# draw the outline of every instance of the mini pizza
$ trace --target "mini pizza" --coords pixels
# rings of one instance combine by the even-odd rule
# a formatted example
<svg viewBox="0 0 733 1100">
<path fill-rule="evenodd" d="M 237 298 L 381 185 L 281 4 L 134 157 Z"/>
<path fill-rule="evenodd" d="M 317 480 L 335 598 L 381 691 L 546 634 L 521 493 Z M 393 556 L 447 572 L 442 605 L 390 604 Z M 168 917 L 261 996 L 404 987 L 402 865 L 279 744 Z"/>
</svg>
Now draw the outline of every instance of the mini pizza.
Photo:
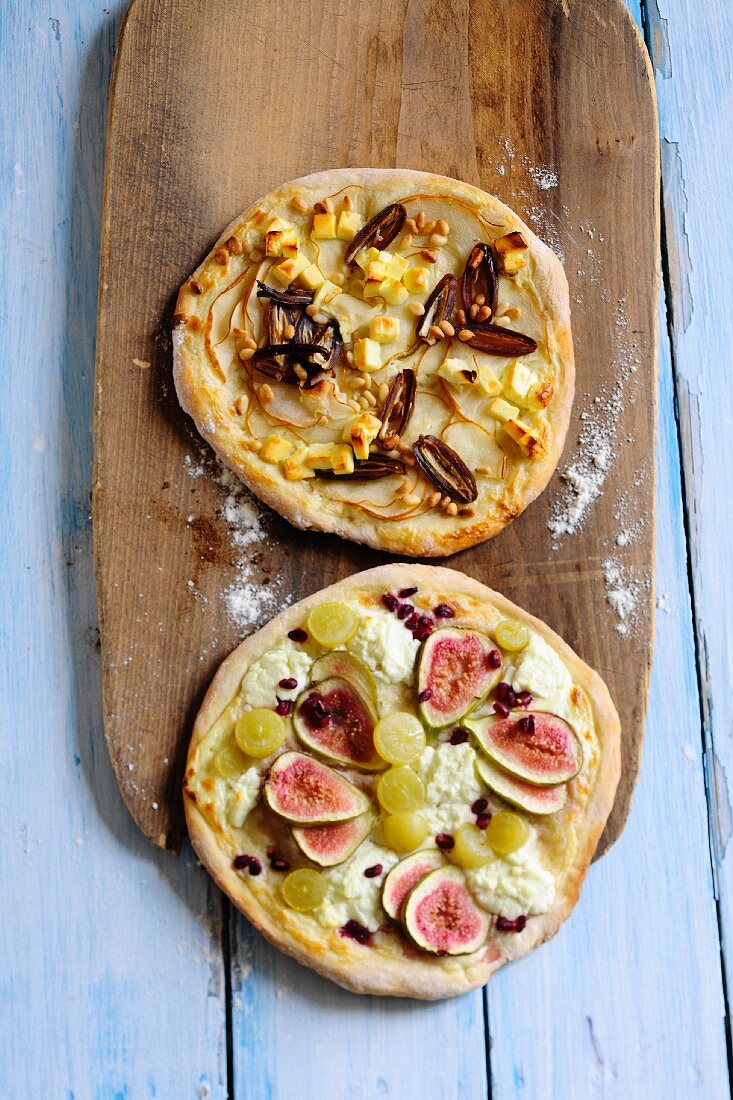
<svg viewBox="0 0 733 1100">
<path fill-rule="evenodd" d="M 220 667 L 195 722 L 185 773 L 184 799 L 190 836 L 200 859 L 233 902 L 273 944 L 335 982 L 357 992 L 433 999 L 456 995 L 481 985 L 503 964 L 527 953 L 554 934 L 571 911 L 613 802 L 620 770 L 618 718 L 604 683 L 555 633 L 498 594 L 457 571 L 398 563 L 359 573 L 289 608 L 239 646 Z"/>
<path fill-rule="evenodd" d="M 223 461 L 261 498 L 297 526 L 330 531 L 380 549 L 416 556 L 449 554 L 495 535 L 542 491 L 554 471 L 563 448 L 573 398 L 574 372 L 567 283 L 559 260 L 504 203 L 474 187 L 448 178 L 406 170 L 338 169 L 283 184 L 233 222 L 179 293 L 174 327 L 174 374 L 179 401 Z"/>
</svg>

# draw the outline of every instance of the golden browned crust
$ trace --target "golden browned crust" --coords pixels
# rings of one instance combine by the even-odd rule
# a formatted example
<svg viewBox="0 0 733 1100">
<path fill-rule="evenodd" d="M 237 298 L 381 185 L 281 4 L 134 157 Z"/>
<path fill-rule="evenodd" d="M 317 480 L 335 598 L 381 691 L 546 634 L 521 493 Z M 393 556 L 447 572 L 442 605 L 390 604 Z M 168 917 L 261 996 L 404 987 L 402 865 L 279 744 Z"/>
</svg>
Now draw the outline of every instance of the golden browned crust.
<svg viewBox="0 0 733 1100">
<path fill-rule="evenodd" d="M 502 615 L 523 621 L 548 642 L 564 661 L 575 683 L 586 692 L 601 750 L 595 783 L 577 833 L 577 850 L 570 869 L 562 874 L 550 912 L 532 918 L 522 933 L 503 937 L 500 949 L 492 943 L 483 956 L 466 964 L 455 960 L 416 956 L 413 952 L 386 957 L 340 936 L 337 930 L 327 929 L 277 903 L 259 878 L 244 879 L 232 869 L 230 854 L 194 800 L 184 797 L 189 834 L 197 854 L 219 885 L 247 917 L 274 945 L 337 983 L 356 992 L 433 999 L 457 995 L 484 984 L 495 970 L 552 937 L 572 910 L 613 803 L 620 772 L 620 722 L 605 684 L 551 628 L 487 587 L 457 571 L 432 566 L 401 563 L 382 566 L 350 577 L 283 611 L 265 627 L 243 642 L 221 665 L 205 697 L 194 726 L 187 767 L 194 765 L 199 744 L 236 692 L 245 669 L 302 621 L 312 606 L 326 598 L 355 596 L 367 592 L 383 592 L 414 584 L 438 598 L 467 596 L 490 606 Z"/>
<path fill-rule="evenodd" d="M 557 466 L 564 447 L 574 395 L 575 374 L 567 281 L 559 259 L 510 208 L 493 196 L 458 180 L 404 169 L 333 169 L 286 183 L 249 208 L 226 228 L 211 252 L 181 289 L 176 306 L 174 337 L 174 379 L 180 403 L 221 459 L 257 496 L 299 528 L 321 530 L 397 554 L 412 556 L 440 556 L 452 554 L 496 535 L 543 491 Z M 551 322 L 556 349 L 555 393 L 547 410 L 547 437 L 545 454 L 522 462 L 522 476 L 516 487 L 506 488 L 498 507 L 479 506 L 475 519 L 457 521 L 433 509 L 427 523 L 408 519 L 397 522 L 360 515 L 354 507 L 345 511 L 329 497 L 328 482 L 319 482 L 316 496 L 311 482 L 287 481 L 275 466 L 269 466 L 242 446 L 226 417 L 211 417 L 212 391 L 202 368 L 200 312 L 202 298 L 191 289 L 199 280 L 218 279 L 217 251 L 246 225 L 258 209 L 268 211 L 302 195 L 315 197 L 342 189 L 352 184 L 391 187 L 389 200 L 411 192 L 448 194 L 498 218 L 510 230 L 520 230 L 530 245 L 533 281 L 546 318 Z"/>
</svg>

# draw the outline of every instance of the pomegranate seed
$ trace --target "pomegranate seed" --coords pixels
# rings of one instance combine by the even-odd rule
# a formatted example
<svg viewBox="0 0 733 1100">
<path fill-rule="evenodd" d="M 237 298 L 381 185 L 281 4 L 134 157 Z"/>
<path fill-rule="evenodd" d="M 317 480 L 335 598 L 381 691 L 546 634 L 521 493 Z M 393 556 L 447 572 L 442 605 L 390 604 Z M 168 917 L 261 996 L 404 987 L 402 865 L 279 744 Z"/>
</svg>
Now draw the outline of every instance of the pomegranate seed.
<svg viewBox="0 0 733 1100">
<path fill-rule="evenodd" d="M 407 629 L 411 631 L 417 628 L 418 624 L 420 621 L 420 615 L 414 611 L 409 617 L 404 620 L 404 624 Z"/>
<path fill-rule="evenodd" d="M 428 687 L 418 694 L 418 701 L 422 703 L 429 700 L 433 695 L 433 689 Z"/>
<path fill-rule="evenodd" d="M 521 717 L 517 724 L 518 728 L 522 733 L 529 734 L 534 734 L 535 730 L 535 721 L 532 715 Z"/>
<path fill-rule="evenodd" d="M 516 702 L 518 706 L 525 708 L 530 706 L 533 700 L 531 693 L 527 691 L 522 691 L 516 695 Z"/>
<path fill-rule="evenodd" d="M 401 589 L 397 592 L 399 597 L 405 599 L 409 597 L 414 595 L 418 590 L 418 586 L 414 586 Z"/>
<path fill-rule="evenodd" d="M 520 932 L 526 927 L 527 918 L 525 915 L 521 915 L 513 920 L 499 916 L 496 920 L 496 927 L 498 931 L 507 932 Z"/>
<path fill-rule="evenodd" d="M 270 866 L 273 871 L 284 872 L 289 870 L 290 866 L 289 862 L 282 858 L 275 858 L 270 861 Z"/>
<path fill-rule="evenodd" d="M 502 702 L 496 701 L 493 705 L 493 709 L 500 717 L 504 718 L 508 717 L 510 712 L 508 707 Z"/>
<path fill-rule="evenodd" d="M 443 833 L 436 834 L 435 840 L 436 844 L 439 849 L 447 851 L 453 849 L 455 841 L 453 837 L 449 834 Z"/>
<path fill-rule="evenodd" d="M 369 930 L 355 920 L 351 919 L 340 929 L 340 934 L 345 937 L 351 938 L 362 944 L 368 943 L 371 937 Z"/>
<path fill-rule="evenodd" d="M 400 606 L 397 611 L 397 616 L 400 620 L 404 620 L 415 612 L 415 608 L 411 604 L 407 603 Z"/>
<path fill-rule="evenodd" d="M 500 668 L 502 665 L 502 657 L 498 650 L 495 649 L 490 651 L 487 657 L 487 663 L 489 668 L 496 669 Z"/>
<path fill-rule="evenodd" d="M 446 618 L 451 618 L 455 616 L 454 610 L 446 603 L 441 603 L 434 608 L 433 612 L 437 617 Z"/>
<path fill-rule="evenodd" d="M 288 632 L 288 638 L 294 642 L 302 643 L 306 641 L 308 637 L 307 632 L 300 628 L 296 628 Z"/>
<path fill-rule="evenodd" d="M 252 876 L 257 876 L 261 874 L 262 870 L 262 865 L 259 859 L 253 856 L 249 856 L 249 874 Z"/>
<path fill-rule="evenodd" d="M 476 826 L 480 829 L 486 829 L 490 823 L 492 815 L 489 812 L 478 814 L 476 821 Z"/>
<path fill-rule="evenodd" d="M 233 867 L 237 870 L 244 870 L 249 868 L 251 856 L 245 854 L 237 854 L 233 861 Z"/>
<path fill-rule="evenodd" d="M 383 605 L 391 612 L 396 611 L 399 605 L 397 597 L 389 592 L 381 596 Z"/>
<path fill-rule="evenodd" d="M 488 801 L 484 798 L 479 798 L 472 803 L 471 808 L 471 812 L 476 815 L 482 814 L 488 808 Z"/>
<path fill-rule="evenodd" d="M 368 878 L 374 878 L 379 876 L 382 874 L 383 868 L 382 864 L 377 864 L 364 869 L 364 876 Z"/>
<path fill-rule="evenodd" d="M 451 734 L 450 739 L 450 744 L 455 745 L 465 743 L 468 739 L 468 732 L 457 727 Z"/>
<path fill-rule="evenodd" d="M 297 687 L 298 682 L 296 678 L 292 677 L 286 677 L 288 678 L 281 679 L 277 685 L 281 688 L 291 690 Z"/>
<path fill-rule="evenodd" d="M 426 616 L 422 616 L 419 621 L 416 627 L 412 630 L 413 636 L 416 640 L 423 641 L 432 634 L 435 628 L 435 624 Z"/>
<path fill-rule="evenodd" d="M 509 683 L 502 681 L 497 685 L 496 692 L 497 699 L 501 702 L 506 704 L 510 708 L 516 704 L 516 695 Z"/>
<path fill-rule="evenodd" d="M 277 704 L 275 709 L 276 713 L 281 716 L 288 716 L 291 712 L 293 708 L 293 703 L 289 700 L 278 699 Z"/>
</svg>

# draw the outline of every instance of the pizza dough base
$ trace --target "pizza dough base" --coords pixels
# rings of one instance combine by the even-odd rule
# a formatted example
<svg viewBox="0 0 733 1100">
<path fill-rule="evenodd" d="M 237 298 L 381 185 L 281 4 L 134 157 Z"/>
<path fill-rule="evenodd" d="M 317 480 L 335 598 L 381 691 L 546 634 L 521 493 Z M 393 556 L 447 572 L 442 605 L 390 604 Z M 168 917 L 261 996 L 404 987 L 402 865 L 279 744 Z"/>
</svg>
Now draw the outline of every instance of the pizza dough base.
<svg viewBox="0 0 733 1100">
<path fill-rule="evenodd" d="M 341 936 L 337 929 L 322 929 L 311 917 L 297 913 L 280 904 L 277 914 L 271 912 L 272 895 L 256 877 L 245 880 L 232 867 L 230 854 L 222 850 L 216 832 L 190 797 L 184 797 L 187 826 L 195 851 L 216 882 L 240 910 L 275 946 L 338 984 L 355 992 L 436 1000 L 460 994 L 483 985 L 500 966 L 531 951 L 556 933 L 575 905 L 591 859 L 613 805 L 620 772 L 620 722 L 605 684 L 551 628 L 487 587 L 457 571 L 432 566 L 403 563 L 378 567 L 345 579 L 291 606 L 244 642 L 222 663 L 205 697 L 194 726 L 188 759 L 236 693 L 246 668 L 306 617 L 311 607 L 328 599 L 348 598 L 368 589 L 386 593 L 409 584 L 442 596 L 467 596 L 491 604 L 505 616 L 525 622 L 559 653 L 574 680 L 586 694 L 591 707 L 601 754 L 594 788 L 585 809 L 578 835 L 577 851 L 571 867 L 558 876 L 554 901 L 549 913 L 531 917 L 523 932 L 503 935 L 500 949 L 489 944 L 483 957 L 467 966 L 455 959 L 411 954 L 388 958 Z"/>
</svg>

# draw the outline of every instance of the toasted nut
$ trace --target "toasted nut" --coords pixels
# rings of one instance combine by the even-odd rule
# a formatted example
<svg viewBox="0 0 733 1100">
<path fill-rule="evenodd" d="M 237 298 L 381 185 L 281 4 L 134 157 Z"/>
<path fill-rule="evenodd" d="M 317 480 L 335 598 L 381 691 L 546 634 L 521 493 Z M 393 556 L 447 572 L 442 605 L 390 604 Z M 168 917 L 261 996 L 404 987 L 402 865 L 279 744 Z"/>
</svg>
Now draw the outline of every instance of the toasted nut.
<svg viewBox="0 0 733 1100">
<path fill-rule="evenodd" d="M 489 476 L 492 472 L 490 467 L 484 466 L 477 466 L 475 469 L 475 473 L 480 476 Z"/>
<path fill-rule="evenodd" d="M 421 257 L 428 263 L 435 263 L 437 257 L 435 252 L 431 250 L 427 249 L 423 249 L 420 253 Z"/>
<path fill-rule="evenodd" d="M 486 320 L 491 316 L 491 310 L 489 306 L 484 305 L 479 308 L 477 315 L 477 319 L 480 323 Z"/>
<path fill-rule="evenodd" d="M 308 376 L 307 372 L 304 367 L 300 364 L 295 363 L 293 370 L 297 377 L 304 381 Z"/>
<path fill-rule="evenodd" d="M 372 380 L 371 375 L 365 372 L 362 372 L 362 378 L 364 379 L 364 383 L 365 389 L 370 390 L 372 387 Z"/>
<path fill-rule="evenodd" d="M 403 499 L 406 504 L 414 506 L 420 504 L 421 500 L 421 497 L 415 494 L 406 494 Z"/>
<path fill-rule="evenodd" d="M 221 247 L 216 250 L 214 254 L 214 260 L 220 265 L 224 266 L 228 263 L 229 257 L 229 252 L 225 247 Z"/>
<path fill-rule="evenodd" d="M 305 311 L 307 315 L 314 318 L 319 311 L 319 307 L 312 303 L 307 306 L 306 307 Z"/>
<path fill-rule="evenodd" d="M 231 255 L 241 255 L 243 251 L 243 247 L 240 241 L 235 236 L 230 236 L 226 242 L 226 246 Z"/>
<path fill-rule="evenodd" d="M 404 230 L 405 232 L 413 235 L 417 233 L 417 226 L 416 222 L 414 218 L 407 218 L 404 224 Z"/>
<path fill-rule="evenodd" d="M 428 506 L 432 508 L 439 504 L 441 497 L 441 493 L 438 491 L 434 492 L 428 497 L 427 502 Z"/>
<path fill-rule="evenodd" d="M 358 399 L 360 405 L 362 409 L 366 410 L 370 407 L 370 403 L 367 399 L 367 394 L 362 394 Z"/>
<path fill-rule="evenodd" d="M 428 242 L 431 246 L 437 248 L 441 247 L 447 243 L 447 238 L 440 234 L 434 233 L 430 235 Z"/>
<path fill-rule="evenodd" d="M 415 224 L 418 231 L 422 231 L 425 225 L 426 220 L 426 216 L 424 210 L 420 210 L 417 215 L 415 220 Z"/>
<path fill-rule="evenodd" d="M 511 322 L 510 318 L 508 314 L 501 317 L 495 318 L 495 324 L 502 327 L 509 327 Z"/>
<path fill-rule="evenodd" d="M 358 401 L 354 399 L 347 399 L 347 405 L 353 409 L 354 411 L 359 412 L 361 407 Z"/>
<path fill-rule="evenodd" d="M 458 511 L 458 507 L 455 502 L 451 502 L 446 506 L 445 510 L 448 515 L 455 516 Z"/>
<path fill-rule="evenodd" d="M 383 402 L 385 401 L 388 395 L 389 391 L 389 386 L 386 382 L 382 382 L 379 387 L 378 393 L 379 399 Z"/>
<path fill-rule="evenodd" d="M 353 203 L 350 196 L 347 192 L 343 197 L 342 204 L 342 209 L 347 212 L 353 210 Z"/>
<path fill-rule="evenodd" d="M 264 255 L 261 250 L 257 249 L 253 249 L 250 253 L 250 260 L 254 263 L 259 263 L 263 260 Z"/>
<path fill-rule="evenodd" d="M 479 309 L 480 308 L 477 303 L 473 303 L 470 307 L 470 316 L 472 320 L 476 320 L 478 315 Z"/>
<path fill-rule="evenodd" d="M 318 312 L 313 315 L 313 319 L 319 324 L 326 324 L 328 321 L 328 317 L 325 313 Z"/>
<path fill-rule="evenodd" d="M 446 237 L 450 234 L 450 228 L 446 220 L 441 218 L 436 222 L 435 229 L 436 232 Z"/>
<path fill-rule="evenodd" d="M 466 315 L 464 309 L 458 309 L 456 315 L 456 319 L 458 323 L 461 327 L 465 327 L 466 321 Z"/>
<path fill-rule="evenodd" d="M 404 233 L 399 243 L 398 248 L 401 251 L 405 250 L 411 247 L 413 242 L 412 234 L 408 233 Z"/>
<path fill-rule="evenodd" d="M 439 322 L 439 326 L 443 332 L 446 336 L 451 337 L 455 335 L 455 331 L 454 327 L 451 322 L 445 319 Z"/>
<path fill-rule="evenodd" d="M 354 360 L 354 356 L 352 350 L 347 350 L 345 353 L 345 359 L 349 365 L 353 365 Z"/>
<path fill-rule="evenodd" d="M 431 325 L 428 330 L 428 335 L 432 337 L 436 340 L 441 340 L 444 335 L 442 328 L 437 325 Z"/>
<path fill-rule="evenodd" d="M 486 297 L 482 294 L 478 294 L 475 299 L 475 303 L 480 307 L 486 304 Z"/>
<path fill-rule="evenodd" d="M 452 502 L 452 498 L 448 495 L 444 495 L 441 499 L 441 507 L 445 508 Z"/>
<path fill-rule="evenodd" d="M 236 399 L 233 406 L 236 413 L 241 416 L 245 413 L 249 403 L 249 397 L 245 394 L 241 394 Z"/>
<path fill-rule="evenodd" d="M 256 349 L 257 343 L 254 338 L 245 332 L 240 338 L 242 346 L 246 348 Z"/>
<path fill-rule="evenodd" d="M 377 403 L 377 400 L 373 392 L 369 391 L 365 391 L 364 396 L 367 402 L 371 407 L 375 407 Z"/>
<path fill-rule="evenodd" d="M 400 450 L 400 436 L 396 433 L 392 433 L 385 437 L 383 443 L 386 450 Z"/>
<path fill-rule="evenodd" d="M 417 317 L 423 315 L 425 311 L 425 307 L 420 302 L 414 301 L 410 301 L 407 305 L 407 311 L 413 315 Z"/>
<path fill-rule="evenodd" d="M 249 347 L 242 347 L 239 351 L 239 357 L 241 361 L 245 362 L 250 360 L 254 355 L 256 349 Z"/>
<path fill-rule="evenodd" d="M 286 340 L 292 340 L 295 335 L 295 327 L 291 324 L 286 324 L 283 331 Z"/>
<path fill-rule="evenodd" d="M 330 281 L 339 286 L 343 286 L 346 280 L 344 273 L 340 272 L 336 272 L 331 276 Z"/>
<path fill-rule="evenodd" d="M 506 314 L 509 308 L 509 303 L 505 301 L 499 301 L 496 312 L 496 316 L 500 316 Z"/>
<path fill-rule="evenodd" d="M 294 209 L 299 212 L 304 212 L 308 209 L 308 205 L 305 199 L 300 195 L 295 195 L 291 201 L 291 204 Z"/>
<path fill-rule="evenodd" d="M 460 329 L 457 335 L 459 339 L 464 342 L 472 339 L 474 334 L 471 330 L 467 329 Z"/>
<path fill-rule="evenodd" d="M 203 286 L 197 280 L 191 279 L 189 283 L 190 288 L 192 293 L 199 295 L 203 293 Z"/>
<path fill-rule="evenodd" d="M 265 383 L 259 387 L 258 396 L 263 403 L 270 403 L 274 398 L 274 393 L 269 384 Z"/>
<path fill-rule="evenodd" d="M 505 316 L 513 320 L 519 319 L 523 314 L 523 310 L 519 307 L 511 307 L 505 311 Z"/>
<path fill-rule="evenodd" d="M 354 390 L 366 387 L 366 380 L 365 376 L 360 376 L 355 378 L 354 378 L 351 384 Z"/>
<path fill-rule="evenodd" d="M 424 223 L 423 228 L 422 226 L 423 235 L 428 236 L 432 234 L 435 230 L 435 221 L 427 219 Z"/>
</svg>

